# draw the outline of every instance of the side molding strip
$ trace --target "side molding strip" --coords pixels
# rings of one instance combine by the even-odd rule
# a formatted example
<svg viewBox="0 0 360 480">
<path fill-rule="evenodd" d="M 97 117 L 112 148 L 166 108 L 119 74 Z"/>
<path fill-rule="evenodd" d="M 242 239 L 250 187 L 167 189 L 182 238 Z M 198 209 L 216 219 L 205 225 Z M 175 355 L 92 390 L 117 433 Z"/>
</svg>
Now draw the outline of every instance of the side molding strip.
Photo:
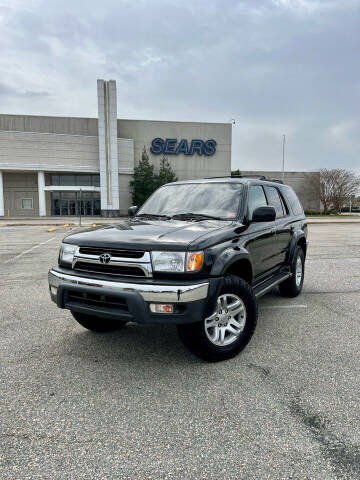
<svg viewBox="0 0 360 480">
<path fill-rule="evenodd" d="M 290 272 L 283 275 L 270 284 L 267 285 L 263 287 L 258 291 L 255 290 L 255 294 L 256 298 L 259 298 L 264 295 L 273 288 L 281 283 L 285 280 L 292 276 L 292 272 L 291 274 Z"/>
</svg>

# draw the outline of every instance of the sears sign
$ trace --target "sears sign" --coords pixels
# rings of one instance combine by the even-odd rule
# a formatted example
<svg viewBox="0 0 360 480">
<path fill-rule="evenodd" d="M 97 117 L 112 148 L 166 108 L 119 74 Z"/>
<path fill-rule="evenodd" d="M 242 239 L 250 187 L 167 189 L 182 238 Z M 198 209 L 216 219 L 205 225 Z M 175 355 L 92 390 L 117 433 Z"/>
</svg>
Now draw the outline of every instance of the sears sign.
<svg viewBox="0 0 360 480">
<path fill-rule="evenodd" d="M 178 142 L 177 138 L 170 138 L 164 139 L 160 138 L 156 138 L 152 140 L 150 150 L 152 154 L 156 155 L 160 154 L 169 155 L 177 155 L 179 154 L 192 155 L 196 154 L 209 156 L 213 155 L 216 151 L 216 140 L 210 139 L 205 141 L 196 139 L 190 142 L 186 139 L 182 139 Z"/>
</svg>

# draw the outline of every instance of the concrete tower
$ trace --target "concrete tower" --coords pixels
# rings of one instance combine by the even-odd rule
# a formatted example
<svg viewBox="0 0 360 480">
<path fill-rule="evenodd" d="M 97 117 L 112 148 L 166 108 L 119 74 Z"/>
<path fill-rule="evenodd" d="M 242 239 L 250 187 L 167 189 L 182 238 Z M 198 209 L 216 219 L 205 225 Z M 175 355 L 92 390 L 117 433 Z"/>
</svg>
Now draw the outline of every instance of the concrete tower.
<svg viewBox="0 0 360 480">
<path fill-rule="evenodd" d="M 105 81 L 101 79 L 97 80 L 98 102 L 98 126 L 99 148 L 100 176 L 101 198 L 101 206 L 102 216 L 111 217 L 119 216 L 119 175 L 118 154 L 117 131 L 117 107 L 116 84 L 115 80 Z"/>
</svg>

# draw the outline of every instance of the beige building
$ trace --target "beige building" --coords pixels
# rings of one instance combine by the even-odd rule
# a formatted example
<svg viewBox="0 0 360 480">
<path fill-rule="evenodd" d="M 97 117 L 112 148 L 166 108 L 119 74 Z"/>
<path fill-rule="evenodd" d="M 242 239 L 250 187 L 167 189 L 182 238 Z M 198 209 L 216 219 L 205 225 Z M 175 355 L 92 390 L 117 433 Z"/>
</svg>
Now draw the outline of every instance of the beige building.
<svg viewBox="0 0 360 480">
<path fill-rule="evenodd" d="M 98 80 L 98 96 L 99 118 L 50 117 L 0 114 L 0 216 L 22 216 L 79 215 L 80 211 L 84 215 L 91 216 L 95 215 L 114 216 L 125 214 L 132 202 L 130 184 L 134 170 L 140 159 L 144 146 L 157 170 L 163 154 L 167 157 L 178 178 L 183 179 L 230 175 L 231 165 L 231 124 L 135 120 L 118 119 L 116 109 L 116 86 L 114 81 Z"/>
<path fill-rule="evenodd" d="M 320 201 L 320 176 L 319 172 L 288 171 L 284 173 L 284 183 L 292 187 L 297 194 L 302 204 L 305 211 L 310 212 L 318 212 L 322 210 L 322 205 Z M 282 180 L 282 172 L 278 171 L 241 171 L 241 175 L 264 175 L 267 179 L 278 180 Z"/>
</svg>

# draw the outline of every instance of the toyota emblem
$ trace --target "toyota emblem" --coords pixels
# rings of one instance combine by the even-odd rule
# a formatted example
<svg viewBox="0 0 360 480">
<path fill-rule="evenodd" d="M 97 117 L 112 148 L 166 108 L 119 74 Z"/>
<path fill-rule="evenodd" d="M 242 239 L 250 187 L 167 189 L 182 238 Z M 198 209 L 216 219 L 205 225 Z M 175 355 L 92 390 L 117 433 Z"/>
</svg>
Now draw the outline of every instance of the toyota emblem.
<svg viewBox="0 0 360 480">
<path fill-rule="evenodd" d="M 101 254 L 99 258 L 100 262 L 100 263 L 104 264 L 108 264 L 109 263 L 111 259 L 111 255 L 108 253 L 103 253 L 105 254 Z"/>
</svg>

